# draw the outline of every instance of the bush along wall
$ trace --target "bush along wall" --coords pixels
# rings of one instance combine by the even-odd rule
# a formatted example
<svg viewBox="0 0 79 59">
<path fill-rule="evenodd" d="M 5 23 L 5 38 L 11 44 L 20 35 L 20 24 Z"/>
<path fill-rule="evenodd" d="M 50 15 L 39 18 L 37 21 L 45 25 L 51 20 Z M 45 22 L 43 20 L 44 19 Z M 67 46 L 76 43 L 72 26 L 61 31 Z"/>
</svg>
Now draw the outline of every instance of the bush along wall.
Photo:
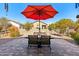
<svg viewBox="0 0 79 59">
<path fill-rule="evenodd" d="M 77 33 L 72 33 L 71 36 L 79 46 L 79 32 L 75 32 Z"/>
</svg>

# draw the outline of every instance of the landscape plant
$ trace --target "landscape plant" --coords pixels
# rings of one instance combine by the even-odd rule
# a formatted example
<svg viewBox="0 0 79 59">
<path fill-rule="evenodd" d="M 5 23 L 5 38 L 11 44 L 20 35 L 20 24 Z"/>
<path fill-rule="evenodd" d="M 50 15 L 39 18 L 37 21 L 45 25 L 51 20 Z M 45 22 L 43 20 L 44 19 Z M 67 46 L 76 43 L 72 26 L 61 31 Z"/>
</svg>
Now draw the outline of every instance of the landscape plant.
<svg viewBox="0 0 79 59">
<path fill-rule="evenodd" d="M 8 29 L 10 33 L 10 37 L 19 37 L 20 35 L 19 29 L 17 27 L 13 26 L 12 26 Z"/>
<path fill-rule="evenodd" d="M 28 32 L 31 28 L 32 29 L 33 24 L 28 22 L 24 24 L 24 27 Z"/>
<path fill-rule="evenodd" d="M 79 32 L 74 32 L 76 33 L 72 33 L 71 36 L 73 38 L 78 45 L 79 43 Z"/>
</svg>

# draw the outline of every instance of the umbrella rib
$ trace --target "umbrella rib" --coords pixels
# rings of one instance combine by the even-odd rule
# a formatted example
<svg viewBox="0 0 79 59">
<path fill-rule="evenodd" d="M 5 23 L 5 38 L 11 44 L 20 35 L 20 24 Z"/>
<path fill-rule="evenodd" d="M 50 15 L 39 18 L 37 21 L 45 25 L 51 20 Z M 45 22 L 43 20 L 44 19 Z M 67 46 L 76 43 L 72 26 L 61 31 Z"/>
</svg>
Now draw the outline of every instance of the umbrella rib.
<svg viewBox="0 0 79 59">
<path fill-rule="evenodd" d="M 44 11 L 47 12 L 58 12 L 56 11 Z"/>
<path fill-rule="evenodd" d="M 30 5 L 29 6 L 38 10 L 38 9 Z M 49 6 L 49 5 L 42 8 L 43 9 Z"/>
<path fill-rule="evenodd" d="M 46 13 L 44 13 L 50 17 L 52 17 L 52 16 Z"/>
<path fill-rule="evenodd" d="M 47 8 L 45 7 L 51 6 L 49 5 L 47 6 L 46 6 L 43 8 L 41 9 Z"/>
<path fill-rule="evenodd" d="M 25 13 L 34 12 L 35 10 L 31 11 L 23 12 L 21 13 Z"/>
<path fill-rule="evenodd" d="M 37 11 L 38 9 L 30 5 L 29 6 L 36 9 Z"/>
<path fill-rule="evenodd" d="M 30 16 L 34 15 L 36 12 L 30 15 Z"/>
<path fill-rule="evenodd" d="M 49 11 L 44 9 L 45 12 L 58 12 L 54 10 L 55 11 Z"/>
</svg>

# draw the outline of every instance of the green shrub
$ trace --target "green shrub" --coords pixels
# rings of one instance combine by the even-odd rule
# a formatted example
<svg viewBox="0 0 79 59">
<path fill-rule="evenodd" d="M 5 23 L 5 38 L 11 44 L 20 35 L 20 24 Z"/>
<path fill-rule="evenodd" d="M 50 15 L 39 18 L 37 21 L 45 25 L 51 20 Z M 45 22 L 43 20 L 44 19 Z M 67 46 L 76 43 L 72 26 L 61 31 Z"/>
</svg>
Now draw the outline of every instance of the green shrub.
<svg viewBox="0 0 79 59">
<path fill-rule="evenodd" d="M 20 35 L 19 29 L 17 28 L 18 27 L 12 26 L 8 28 L 8 30 L 10 33 L 10 37 L 19 37 Z"/>
<path fill-rule="evenodd" d="M 13 32 L 9 35 L 12 37 L 19 37 L 20 35 L 21 34 L 17 31 L 18 32 Z"/>
<path fill-rule="evenodd" d="M 79 43 L 79 32 L 75 32 L 77 33 L 72 33 L 71 36 L 75 41 L 78 45 Z"/>
</svg>

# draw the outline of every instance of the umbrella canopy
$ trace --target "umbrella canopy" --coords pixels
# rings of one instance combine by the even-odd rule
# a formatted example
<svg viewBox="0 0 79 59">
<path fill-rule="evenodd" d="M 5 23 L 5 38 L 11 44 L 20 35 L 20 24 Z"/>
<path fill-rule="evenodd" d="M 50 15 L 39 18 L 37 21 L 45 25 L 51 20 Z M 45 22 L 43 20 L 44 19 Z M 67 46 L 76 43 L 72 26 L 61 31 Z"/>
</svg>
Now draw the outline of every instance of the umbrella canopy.
<svg viewBox="0 0 79 59">
<path fill-rule="evenodd" d="M 35 20 L 39 20 L 39 33 L 40 31 L 40 20 L 45 20 L 49 18 L 53 18 L 58 12 L 50 5 L 37 5 L 39 6 L 35 5 L 28 5 L 24 10 L 22 13 L 26 18 L 30 18 Z"/>
<path fill-rule="evenodd" d="M 58 12 L 50 5 L 38 6 L 34 6 L 30 5 L 26 8 L 25 9 L 22 13 L 25 17 L 30 18 L 36 20 L 46 20 L 46 19 L 54 17 Z"/>
</svg>

